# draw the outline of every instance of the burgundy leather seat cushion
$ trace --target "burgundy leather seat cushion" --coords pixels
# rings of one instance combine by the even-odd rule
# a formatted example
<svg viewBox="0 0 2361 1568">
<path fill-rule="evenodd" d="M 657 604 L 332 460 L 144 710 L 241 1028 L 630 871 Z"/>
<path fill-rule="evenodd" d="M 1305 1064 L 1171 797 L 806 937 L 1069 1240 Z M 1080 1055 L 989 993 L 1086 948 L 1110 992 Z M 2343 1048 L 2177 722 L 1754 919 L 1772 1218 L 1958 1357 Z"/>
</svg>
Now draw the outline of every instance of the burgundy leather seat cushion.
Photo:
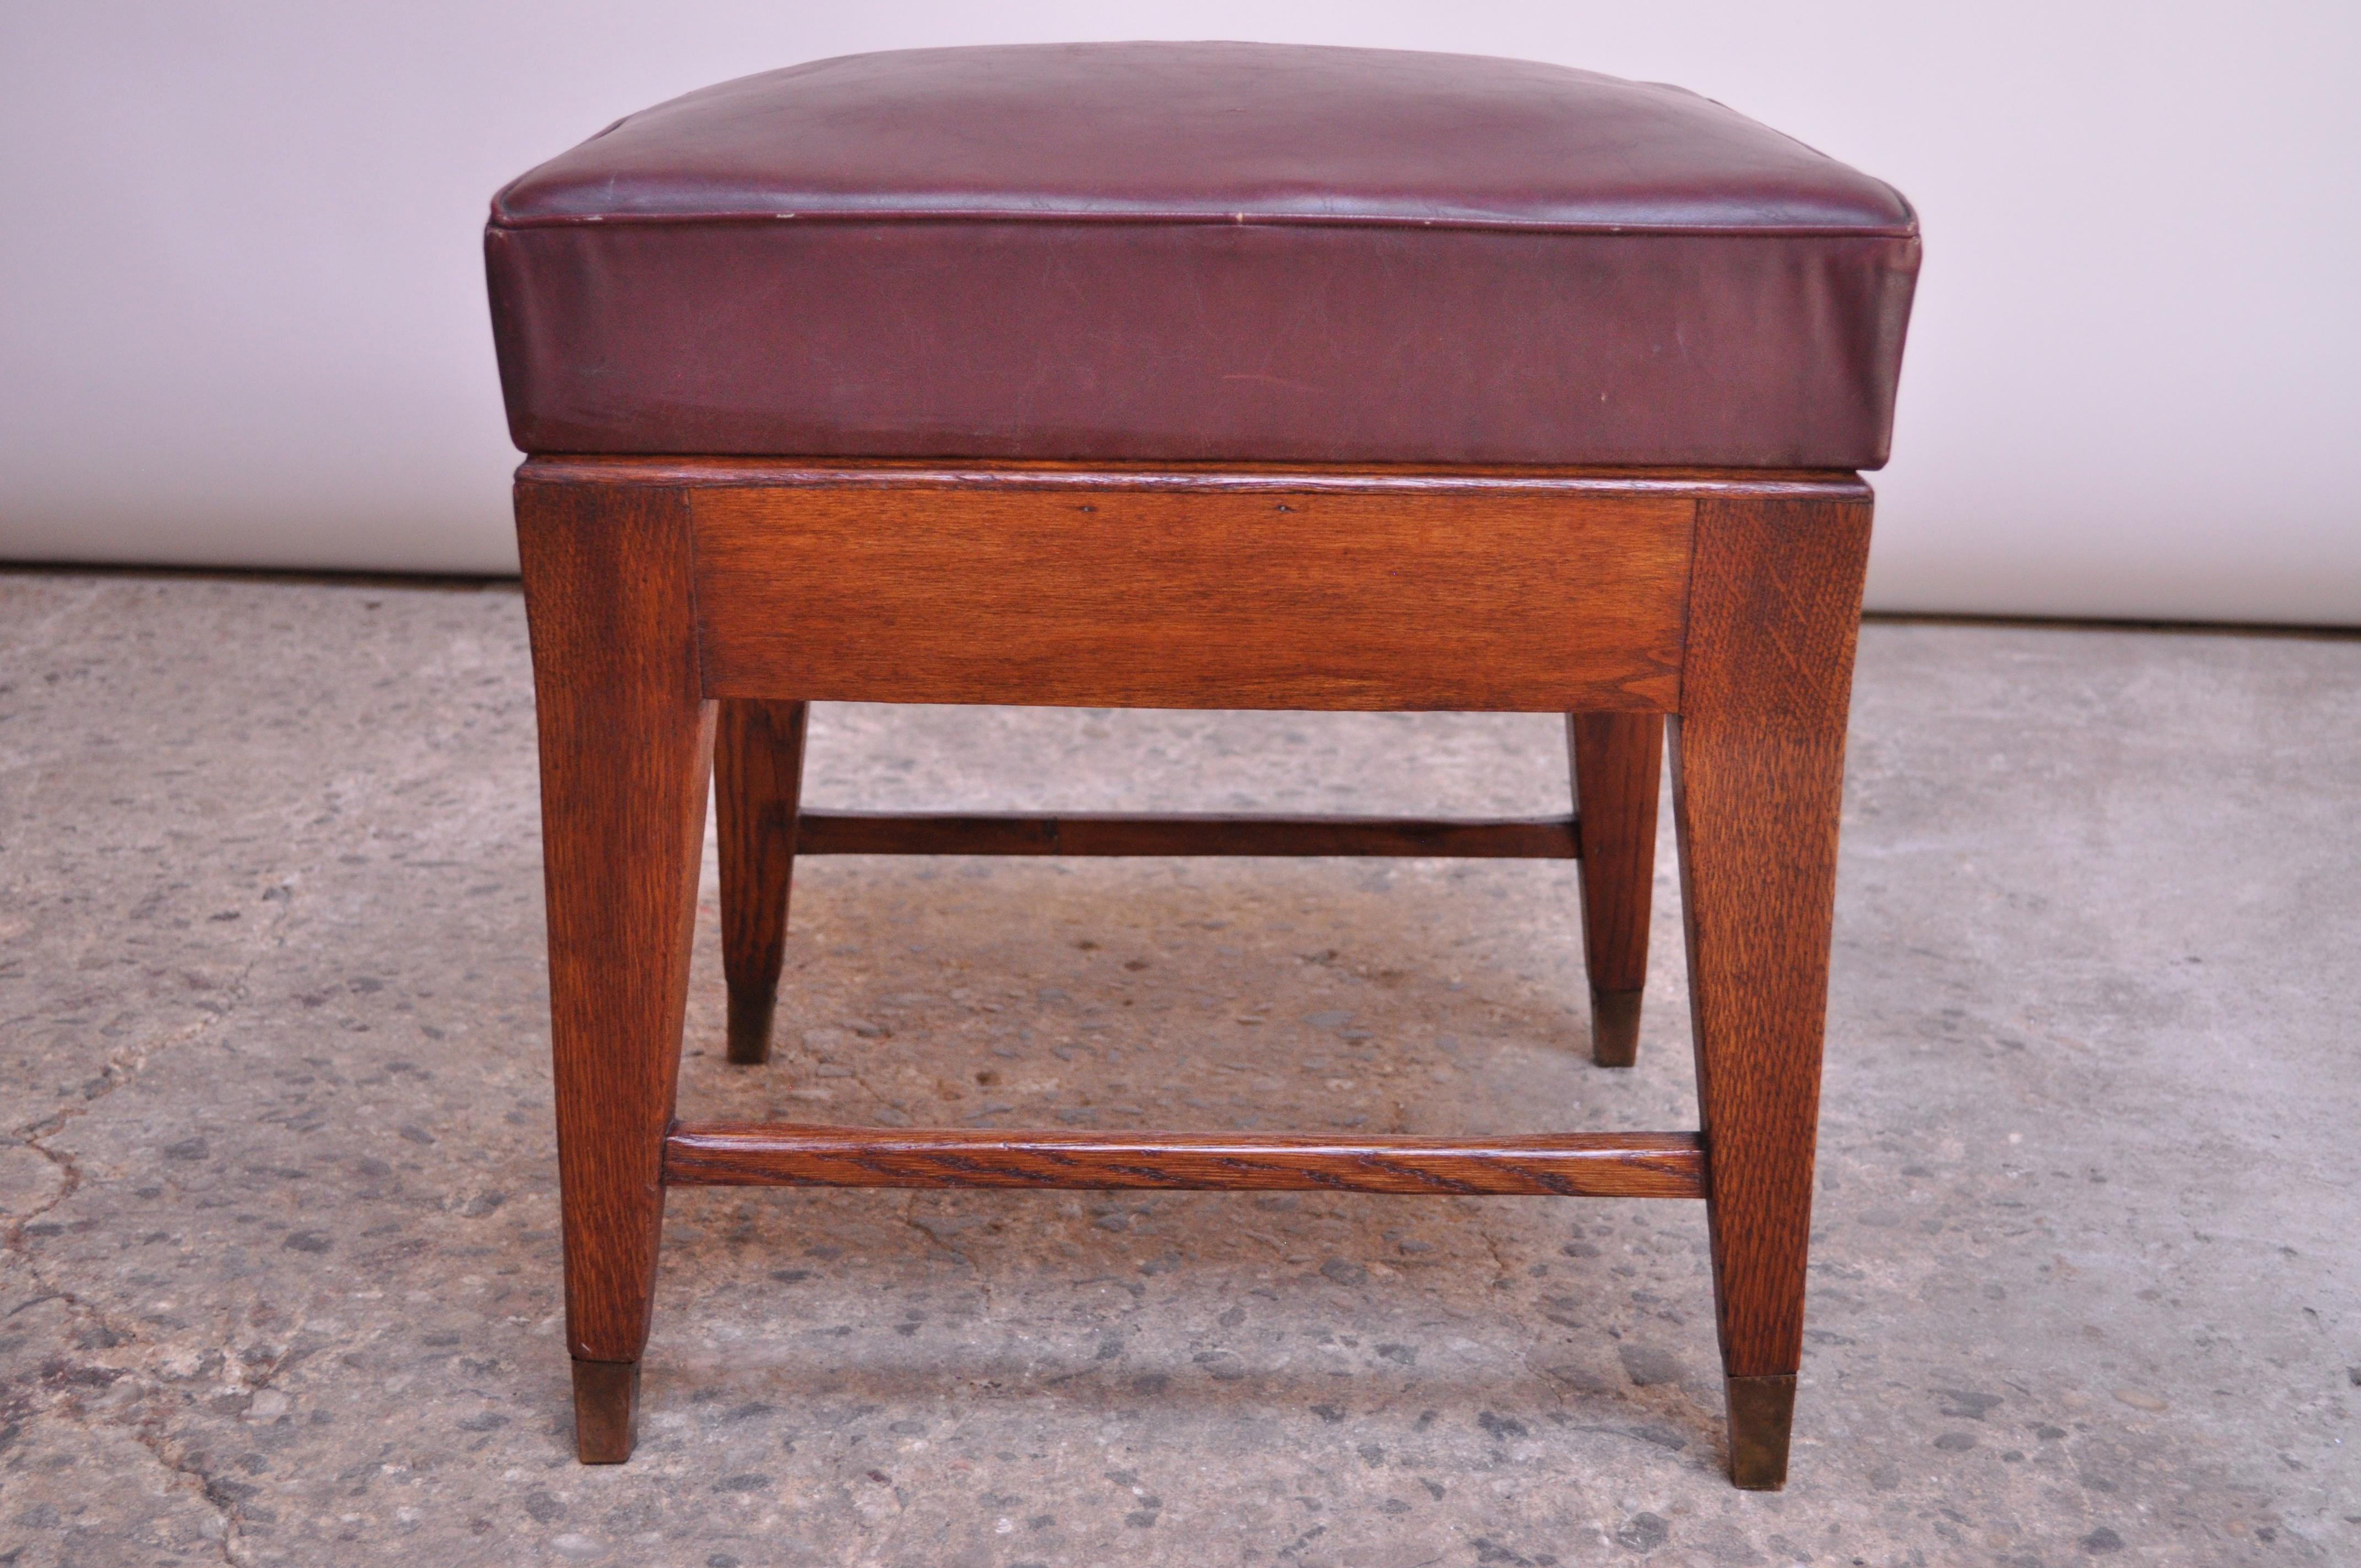
<svg viewBox="0 0 2361 1568">
<path fill-rule="evenodd" d="M 720 84 L 633 115 L 511 183 L 495 198 L 487 245 L 495 328 L 513 440 L 529 452 L 1873 467 L 1883 462 L 1919 246 L 1914 213 L 1894 190 L 1692 93 L 1512 60 L 1292 46 L 1142 43 L 921 49 L 828 60 Z"/>
</svg>

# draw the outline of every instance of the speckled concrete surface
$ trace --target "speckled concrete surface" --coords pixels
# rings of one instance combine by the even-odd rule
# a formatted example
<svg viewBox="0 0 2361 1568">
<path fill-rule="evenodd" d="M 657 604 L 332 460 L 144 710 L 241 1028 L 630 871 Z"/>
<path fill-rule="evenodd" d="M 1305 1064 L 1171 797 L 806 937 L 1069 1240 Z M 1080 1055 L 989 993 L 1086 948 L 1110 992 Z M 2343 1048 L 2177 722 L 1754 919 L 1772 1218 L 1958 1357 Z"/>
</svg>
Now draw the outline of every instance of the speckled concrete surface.
<svg viewBox="0 0 2361 1568">
<path fill-rule="evenodd" d="M 1791 1489 L 1742 1496 L 1724 1485 L 1701 1208 L 1680 1204 L 1271 1196 L 684 1192 L 673 1200 L 638 1459 L 595 1471 L 569 1460 L 546 1069 L 531 707 L 520 603 L 511 589 L 19 574 L 0 578 L 0 1049 L 9 1141 L 0 1144 L 0 1564 L 1148 1564 L 2322 1563 L 2361 1561 L 2361 1487 L 2345 1444 L 2361 1379 L 2351 1020 L 2361 993 L 2361 641 L 1910 625 L 1867 630 L 1856 709 L 1809 1338 Z M 1407 862 L 807 862 L 799 879 L 779 1058 L 766 1069 L 727 1069 L 708 901 L 683 1091 L 690 1112 L 960 1124 L 1487 1129 L 1693 1125 L 1674 889 L 1664 878 L 1640 1069 L 1588 1067 L 1570 867 Z M 1565 788 L 1558 727 L 1546 718 L 1104 715 L 833 708 L 816 716 L 810 798 L 829 805 L 1548 809 Z"/>
</svg>

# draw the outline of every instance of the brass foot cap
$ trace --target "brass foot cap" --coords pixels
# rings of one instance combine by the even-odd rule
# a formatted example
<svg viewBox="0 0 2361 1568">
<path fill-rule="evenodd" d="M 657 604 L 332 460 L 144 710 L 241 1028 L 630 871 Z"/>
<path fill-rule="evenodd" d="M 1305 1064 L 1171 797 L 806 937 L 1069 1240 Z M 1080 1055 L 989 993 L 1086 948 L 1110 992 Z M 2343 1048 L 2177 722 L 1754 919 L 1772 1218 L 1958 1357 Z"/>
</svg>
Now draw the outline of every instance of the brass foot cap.
<svg viewBox="0 0 2361 1568">
<path fill-rule="evenodd" d="M 629 1459 L 634 1447 L 640 1373 L 640 1364 L 575 1360 L 572 1366 L 578 1459 L 583 1464 L 620 1464 Z"/>
<path fill-rule="evenodd" d="M 1727 1379 L 1730 1472 L 1733 1484 L 1742 1489 L 1780 1490 L 1785 1485 L 1795 1388 L 1795 1374 L 1730 1377 Z"/>
<path fill-rule="evenodd" d="M 775 992 L 763 993 L 732 991 L 729 993 L 727 1060 L 736 1065 L 757 1065 L 768 1061 L 776 997 Z"/>
<path fill-rule="evenodd" d="M 1642 991 L 1601 992 L 1594 990 L 1591 994 L 1591 1026 L 1593 1058 L 1597 1066 L 1610 1068 L 1630 1068 L 1635 1064 L 1642 999 Z"/>
</svg>

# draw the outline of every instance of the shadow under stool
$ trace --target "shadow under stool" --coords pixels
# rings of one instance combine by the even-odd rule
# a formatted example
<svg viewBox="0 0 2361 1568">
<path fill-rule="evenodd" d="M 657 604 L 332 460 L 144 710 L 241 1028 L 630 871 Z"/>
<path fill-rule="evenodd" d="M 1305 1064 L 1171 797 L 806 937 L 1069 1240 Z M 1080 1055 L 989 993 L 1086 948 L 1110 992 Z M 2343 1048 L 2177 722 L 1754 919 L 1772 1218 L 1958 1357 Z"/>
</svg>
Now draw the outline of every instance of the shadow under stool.
<svg viewBox="0 0 2361 1568">
<path fill-rule="evenodd" d="M 1883 464 L 1918 247 L 1915 216 L 1893 190 L 1694 94 L 1523 61 L 1276 45 L 1130 44 L 926 49 L 828 60 L 720 85 L 630 117 L 501 191 L 487 236 L 493 314 L 519 472 L 514 494 L 538 704 L 566 1298 L 580 1458 L 629 1457 L 667 1185 L 1266 1189 L 1704 1200 L 1737 1485 L 1784 1483 L 1802 1317 L 1845 727 L 1872 503 L 1857 470 Z M 1699 1096 L 1697 1130 L 1462 1137 L 1060 1132 L 682 1124 L 674 1112 L 708 792 L 718 799 L 730 1060 L 765 1059 L 798 853 L 1578 857 L 1596 1063 L 1633 1064 L 1645 965 L 1660 762 L 1669 730 Z M 1525 711 L 1566 714 L 1577 811 L 1523 820 L 830 814 L 799 808 L 807 703 L 831 700 L 1155 707 Z"/>
</svg>

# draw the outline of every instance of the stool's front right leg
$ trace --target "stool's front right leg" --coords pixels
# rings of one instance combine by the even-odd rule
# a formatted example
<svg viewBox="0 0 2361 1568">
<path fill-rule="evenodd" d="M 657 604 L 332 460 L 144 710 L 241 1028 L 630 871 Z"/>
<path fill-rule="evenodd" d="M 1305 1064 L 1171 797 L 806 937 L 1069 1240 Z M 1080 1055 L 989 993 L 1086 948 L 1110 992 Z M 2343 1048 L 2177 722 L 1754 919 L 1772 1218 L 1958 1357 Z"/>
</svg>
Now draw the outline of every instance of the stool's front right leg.
<svg viewBox="0 0 2361 1568">
<path fill-rule="evenodd" d="M 1728 1381 L 1732 1480 L 1744 1488 L 1783 1486 L 1800 1350 L 1846 722 L 1871 515 L 1867 501 L 1700 501 L 1680 707 L 1670 731 L 1719 1341 Z"/>
<path fill-rule="evenodd" d="M 712 704 L 703 701 L 688 586 L 687 510 L 683 492 L 588 484 L 519 483 L 515 502 L 533 661 L 541 760 L 554 1066 L 569 1348 L 574 1355 L 577 1450 L 584 1463 L 620 1463 L 632 1449 L 639 1361 L 647 1337 L 663 1204 L 662 1150 L 674 1112 L 711 751 Z"/>
</svg>

